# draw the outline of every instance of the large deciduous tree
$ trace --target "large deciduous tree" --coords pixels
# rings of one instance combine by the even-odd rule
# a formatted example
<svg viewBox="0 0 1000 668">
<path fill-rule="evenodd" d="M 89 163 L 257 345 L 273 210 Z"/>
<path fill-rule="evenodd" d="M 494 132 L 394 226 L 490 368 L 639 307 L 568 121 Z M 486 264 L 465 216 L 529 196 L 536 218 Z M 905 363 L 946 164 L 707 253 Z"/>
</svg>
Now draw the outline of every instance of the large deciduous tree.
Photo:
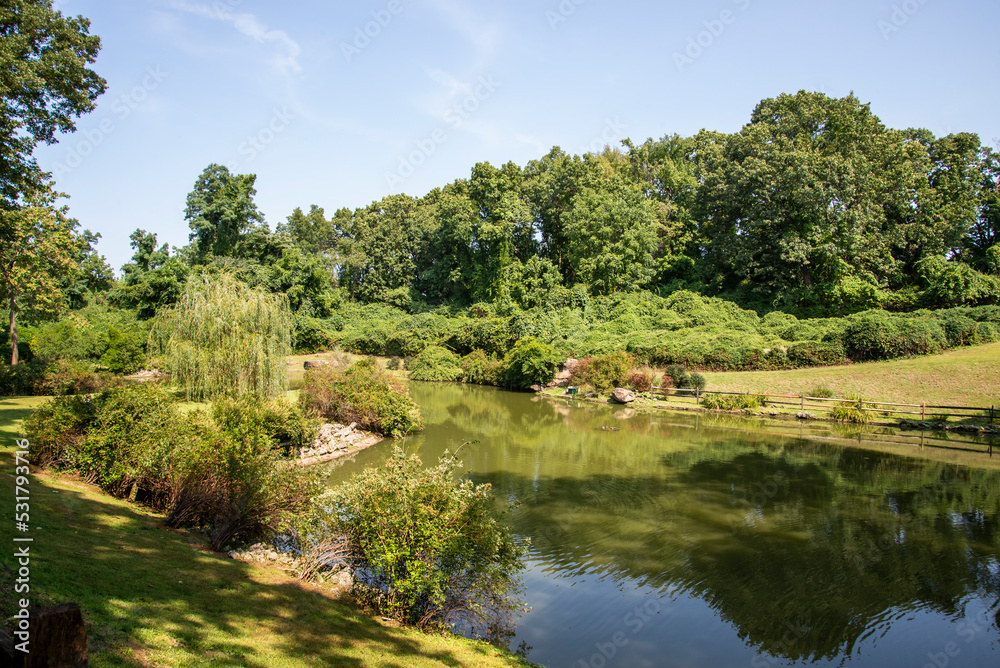
<svg viewBox="0 0 1000 668">
<path fill-rule="evenodd" d="M 406 195 L 390 195 L 355 212 L 346 232 L 341 249 L 341 279 L 353 296 L 363 301 L 385 301 L 391 292 L 410 287 L 415 275 L 416 259 L 420 253 L 430 221 L 415 199 Z"/>
<path fill-rule="evenodd" d="M 324 208 L 312 204 L 307 215 L 297 206 L 288 218 L 286 223 L 278 223 L 277 233 L 287 233 L 301 249 L 309 253 L 320 253 L 330 250 L 336 242 L 333 221 L 325 218 Z"/>
<path fill-rule="evenodd" d="M 0 297 L 9 308 L 9 326 L 11 349 L 11 365 L 18 364 L 17 315 L 24 310 L 42 315 L 59 311 L 64 305 L 63 279 L 77 270 L 76 258 L 83 247 L 82 239 L 75 233 L 76 221 L 66 218 L 63 210 L 54 208 L 49 201 L 38 201 L 32 204 L 12 209 L 0 209 L 0 237 L 4 241 L 0 246 Z"/>
<path fill-rule="evenodd" d="M 47 189 L 47 177 L 31 156 L 38 143 L 53 144 L 56 140 L 56 132 L 73 132 L 76 118 L 94 108 L 94 101 L 105 89 L 106 82 L 87 66 L 95 61 L 100 48 L 100 38 L 89 34 L 89 21 L 83 17 L 65 17 L 53 8 L 51 0 L 7 0 L 0 5 L 0 149 L 0 208 L 11 209 L 22 205 L 30 193 Z"/>
<path fill-rule="evenodd" d="M 597 294 L 636 290 L 646 288 L 656 273 L 655 255 L 662 225 L 656 205 L 644 196 L 635 185 L 615 177 L 594 186 L 585 188 L 574 200 L 573 210 L 565 215 L 569 257 L 575 278 L 590 285 L 592 291 Z"/>
<path fill-rule="evenodd" d="M 227 167 L 211 163 L 202 173 L 196 182 L 193 190 L 188 194 L 185 217 L 192 231 L 190 237 L 194 247 L 196 261 L 205 262 L 213 256 L 236 256 L 240 249 L 240 242 L 247 238 L 248 233 L 264 226 L 263 217 L 253 200 L 256 191 L 254 187 L 256 175 L 232 174 Z"/>
<path fill-rule="evenodd" d="M 708 273 L 724 277 L 722 289 L 734 289 L 759 302 L 790 305 L 822 294 L 843 279 L 856 277 L 879 286 L 897 279 L 909 258 L 898 253 L 906 239 L 922 236 L 915 230 L 931 218 L 925 209 L 930 164 L 924 144 L 907 140 L 903 133 L 885 128 L 875 115 L 853 95 L 840 99 L 805 91 L 762 101 L 740 133 L 725 137 L 720 150 L 704 140 L 699 161 L 698 211 L 708 240 Z"/>
</svg>

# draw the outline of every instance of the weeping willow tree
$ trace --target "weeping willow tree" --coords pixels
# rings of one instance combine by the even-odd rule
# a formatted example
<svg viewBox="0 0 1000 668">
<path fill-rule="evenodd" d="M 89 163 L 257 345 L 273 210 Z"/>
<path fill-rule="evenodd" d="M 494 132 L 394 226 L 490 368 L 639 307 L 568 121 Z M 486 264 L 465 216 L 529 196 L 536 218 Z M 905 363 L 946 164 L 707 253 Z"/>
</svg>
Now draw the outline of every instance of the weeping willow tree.
<svg viewBox="0 0 1000 668">
<path fill-rule="evenodd" d="M 250 287 L 229 275 L 191 279 L 178 303 L 158 316 L 151 332 L 151 346 L 155 354 L 163 358 L 175 383 L 184 389 L 188 400 L 203 400 L 220 394 L 235 395 L 251 392 L 270 397 L 284 391 L 287 385 L 285 358 L 291 351 L 293 322 L 287 298 Z"/>
</svg>

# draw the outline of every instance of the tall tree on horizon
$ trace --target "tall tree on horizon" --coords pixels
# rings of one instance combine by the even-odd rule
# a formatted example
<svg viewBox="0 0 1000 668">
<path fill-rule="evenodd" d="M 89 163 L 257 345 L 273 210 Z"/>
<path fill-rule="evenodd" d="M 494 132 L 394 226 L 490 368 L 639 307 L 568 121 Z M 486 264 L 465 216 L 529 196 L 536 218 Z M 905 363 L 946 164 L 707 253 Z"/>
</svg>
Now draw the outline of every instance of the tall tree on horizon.
<svg viewBox="0 0 1000 668">
<path fill-rule="evenodd" d="M 225 257 L 234 255 L 242 238 L 256 228 L 264 226 L 264 219 L 253 200 L 256 191 L 254 187 L 256 175 L 232 174 L 227 167 L 213 163 L 206 167 L 195 183 L 194 189 L 188 194 L 185 216 L 192 231 L 189 235 L 193 246 L 195 262 L 206 262 L 213 256 Z"/>
</svg>

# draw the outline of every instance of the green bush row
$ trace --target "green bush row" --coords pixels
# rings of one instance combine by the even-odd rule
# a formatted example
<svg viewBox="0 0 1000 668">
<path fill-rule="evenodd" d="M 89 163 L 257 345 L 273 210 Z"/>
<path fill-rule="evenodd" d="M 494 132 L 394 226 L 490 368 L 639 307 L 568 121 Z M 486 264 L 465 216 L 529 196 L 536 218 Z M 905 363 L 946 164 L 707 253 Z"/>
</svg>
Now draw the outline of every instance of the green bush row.
<svg viewBox="0 0 1000 668">
<path fill-rule="evenodd" d="M 479 350 L 495 359 L 503 359 L 520 340 L 529 337 L 552 346 L 565 357 L 598 357 L 622 351 L 633 356 L 635 364 L 674 365 L 721 371 L 786 369 L 929 354 L 958 346 L 1000 341 L 1000 306 L 965 306 L 934 311 L 920 310 L 904 313 L 872 310 L 844 317 L 803 319 L 776 311 L 760 315 L 730 302 L 681 290 L 665 298 L 648 292 L 620 293 L 523 310 L 514 305 L 478 304 L 463 310 L 440 308 L 432 312 L 412 314 L 384 304 L 345 304 L 332 318 L 304 323 L 302 341 L 336 344 L 358 354 L 417 357 L 430 347 L 445 348 L 462 357 Z M 454 377 L 456 366 L 450 359 L 448 377 Z M 481 382 L 495 373 L 478 376 Z M 307 334 L 321 329 L 322 335 Z M 491 384 L 503 384 L 493 377 Z"/>
<path fill-rule="evenodd" d="M 175 399 L 161 388 L 147 383 L 122 387 L 88 397 L 78 395 L 58 397 L 40 406 L 25 422 L 26 435 L 32 443 L 32 464 L 76 471 L 111 494 L 136 500 L 166 513 L 166 525 L 174 527 L 189 526 L 206 528 L 213 548 L 219 550 L 234 541 L 252 540 L 286 528 L 291 518 L 304 510 L 319 490 L 316 474 L 283 458 L 283 447 L 304 440 L 314 427 L 291 403 L 252 396 L 217 402 L 212 414 L 204 410 L 178 411 Z"/>
</svg>

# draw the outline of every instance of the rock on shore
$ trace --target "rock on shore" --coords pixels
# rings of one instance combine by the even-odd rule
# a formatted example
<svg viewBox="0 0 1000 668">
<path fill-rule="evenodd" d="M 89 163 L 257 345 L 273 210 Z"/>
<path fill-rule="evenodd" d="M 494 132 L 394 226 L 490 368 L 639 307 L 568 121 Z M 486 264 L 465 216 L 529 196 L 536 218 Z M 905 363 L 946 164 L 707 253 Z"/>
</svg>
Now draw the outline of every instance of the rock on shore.
<svg viewBox="0 0 1000 668">
<path fill-rule="evenodd" d="M 300 451 L 298 463 L 302 465 L 312 464 L 330 460 L 357 452 L 377 443 L 382 440 L 382 436 L 358 429 L 355 422 L 347 426 L 337 423 L 325 423 L 320 429 L 312 444 Z"/>
</svg>

